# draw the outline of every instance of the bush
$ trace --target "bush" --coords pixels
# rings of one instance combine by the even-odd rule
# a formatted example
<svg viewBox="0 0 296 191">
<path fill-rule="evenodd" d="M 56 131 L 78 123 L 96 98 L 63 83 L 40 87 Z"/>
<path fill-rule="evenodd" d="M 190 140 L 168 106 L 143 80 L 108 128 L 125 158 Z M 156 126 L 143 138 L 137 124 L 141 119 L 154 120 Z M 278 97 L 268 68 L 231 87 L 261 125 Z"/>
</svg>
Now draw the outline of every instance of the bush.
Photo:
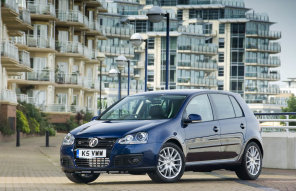
<svg viewBox="0 0 296 191">
<path fill-rule="evenodd" d="M 19 110 L 16 111 L 17 128 L 18 129 L 24 133 L 29 134 L 30 132 L 29 124 L 27 119 L 23 112 Z"/>
<path fill-rule="evenodd" d="M 0 123 L 0 131 L 3 135 L 7 135 L 8 136 L 14 134 L 14 130 L 9 127 L 7 120 L 1 120 Z"/>
<path fill-rule="evenodd" d="M 29 124 L 31 132 L 32 133 L 39 133 L 40 131 L 40 124 L 36 121 L 37 120 L 31 117 L 30 119 L 29 117 Z"/>
</svg>

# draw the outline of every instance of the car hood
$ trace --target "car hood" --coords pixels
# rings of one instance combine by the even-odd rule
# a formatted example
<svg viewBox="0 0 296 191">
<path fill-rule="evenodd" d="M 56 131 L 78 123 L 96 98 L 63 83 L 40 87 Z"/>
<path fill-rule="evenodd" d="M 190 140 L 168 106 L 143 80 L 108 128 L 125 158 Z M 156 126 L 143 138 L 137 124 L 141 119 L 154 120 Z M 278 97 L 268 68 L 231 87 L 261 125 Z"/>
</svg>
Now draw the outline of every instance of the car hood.
<svg viewBox="0 0 296 191">
<path fill-rule="evenodd" d="M 116 138 L 123 137 L 124 135 L 138 132 L 143 131 L 147 131 L 155 127 L 168 121 L 170 121 L 167 119 L 165 120 L 133 120 L 115 121 L 117 120 L 111 121 L 95 120 L 80 126 L 71 131 L 71 134 L 78 138 L 78 137 L 82 138 L 93 137 L 101 136 L 99 137 L 111 137 Z"/>
</svg>

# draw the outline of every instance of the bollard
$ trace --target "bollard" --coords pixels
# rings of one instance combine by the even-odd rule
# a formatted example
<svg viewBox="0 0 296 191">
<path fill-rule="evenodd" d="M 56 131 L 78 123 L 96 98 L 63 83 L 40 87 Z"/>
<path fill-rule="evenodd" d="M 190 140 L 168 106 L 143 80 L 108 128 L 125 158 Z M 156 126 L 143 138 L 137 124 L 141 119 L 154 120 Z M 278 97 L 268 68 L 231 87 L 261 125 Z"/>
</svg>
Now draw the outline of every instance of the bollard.
<svg viewBox="0 0 296 191">
<path fill-rule="evenodd" d="M 19 147 L 20 145 L 20 130 L 21 129 L 17 128 L 16 133 L 16 147 Z"/>
<path fill-rule="evenodd" d="M 50 131 L 46 130 L 45 139 L 46 137 L 46 147 L 49 147 L 49 132 Z"/>
</svg>

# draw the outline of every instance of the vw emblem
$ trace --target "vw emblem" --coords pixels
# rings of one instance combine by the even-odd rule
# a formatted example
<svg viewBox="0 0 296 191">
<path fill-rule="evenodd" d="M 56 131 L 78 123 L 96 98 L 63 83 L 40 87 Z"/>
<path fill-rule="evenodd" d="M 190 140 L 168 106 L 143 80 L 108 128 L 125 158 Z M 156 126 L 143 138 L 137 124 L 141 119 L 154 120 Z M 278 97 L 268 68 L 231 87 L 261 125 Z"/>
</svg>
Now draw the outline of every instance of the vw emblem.
<svg viewBox="0 0 296 191">
<path fill-rule="evenodd" d="M 89 142 L 89 146 L 93 148 L 93 147 L 97 146 L 99 141 L 98 140 L 97 138 L 91 138 Z"/>
</svg>

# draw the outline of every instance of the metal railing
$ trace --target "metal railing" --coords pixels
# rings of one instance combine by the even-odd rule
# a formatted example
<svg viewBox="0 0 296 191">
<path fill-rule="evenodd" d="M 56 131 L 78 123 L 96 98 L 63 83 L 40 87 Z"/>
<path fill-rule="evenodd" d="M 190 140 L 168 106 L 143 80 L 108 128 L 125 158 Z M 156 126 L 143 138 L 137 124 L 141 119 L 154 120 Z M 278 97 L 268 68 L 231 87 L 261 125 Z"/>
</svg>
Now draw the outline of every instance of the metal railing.
<svg viewBox="0 0 296 191">
<path fill-rule="evenodd" d="M 19 60 L 19 55 L 18 48 L 13 44 L 7 41 L 5 41 L 1 43 L 1 55 L 15 60 L 18 62 Z"/>
<path fill-rule="evenodd" d="M 292 122 L 296 122 L 296 119 L 290 119 L 290 116 L 296 116 L 296 112 L 284 112 L 282 113 L 254 113 L 254 114 L 257 118 L 260 124 L 261 130 L 261 131 L 266 132 L 288 132 L 291 130 L 296 131 L 296 126 L 290 126 L 289 123 Z M 261 124 L 265 122 L 280 123 L 278 126 L 278 124 L 274 125 L 263 125 Z M 286 119 L 280 119 L 281 116 L 285 116 Z M 281 123 L 283 123 L 286 125 L 281 125 Z"/>
<path fill-rule="evenodd" d="M 30 1 L 28 3 L 28 9 L 30 10 L 31 14 L 48 15 L 54 16 L 55 17 L 56 15 L 54 5 L 49 3 L 47 4 L 43 3 L 41 4 Z"/>
<path fill-rule="evenodd" d="M 19 61 L 20 61 L 19 63 L 24 65 L 28 67 L 32 67 L 30 65 L 30 53 L 24 50 L 20 51 L 19 52 Z"/>
<path fill-rule="evenodd" d="M 59 10 L 60 11 L 56 14 L 59 16 L 57 16 L 60 21 L 71 22 L 78 22 L 84 24 L 84 20 L 85 22 L 87 17 L 82 14 L 82 12 L 78 11 L 73 11 L 63 12 Z M 88 18 L 87 21 L 88 23 Z"/>
<path fill-rule="evenodd" d="M 10 90 L 0 90 L 0 101 L 15 103 L 17 103 L 17 97 L 15 92 Z"/>
<path fill-rule="evenodd" d="M 48 48 L 55 49 L 55 46 L 54 39 L 50 37 L 42 36 L 38 36 L 28 35 L 27 38 L 27 45 L 30 47 L 44 48 Z"/>
<path fill-rule="evenodd" d="M 22 9 L 20 12 L 20 19 L 24 21 L 26 23 L 30 25 L 31 25 L 31 20 L 30 11 L 26 10 L 27 9 Z"/>
</svg>

